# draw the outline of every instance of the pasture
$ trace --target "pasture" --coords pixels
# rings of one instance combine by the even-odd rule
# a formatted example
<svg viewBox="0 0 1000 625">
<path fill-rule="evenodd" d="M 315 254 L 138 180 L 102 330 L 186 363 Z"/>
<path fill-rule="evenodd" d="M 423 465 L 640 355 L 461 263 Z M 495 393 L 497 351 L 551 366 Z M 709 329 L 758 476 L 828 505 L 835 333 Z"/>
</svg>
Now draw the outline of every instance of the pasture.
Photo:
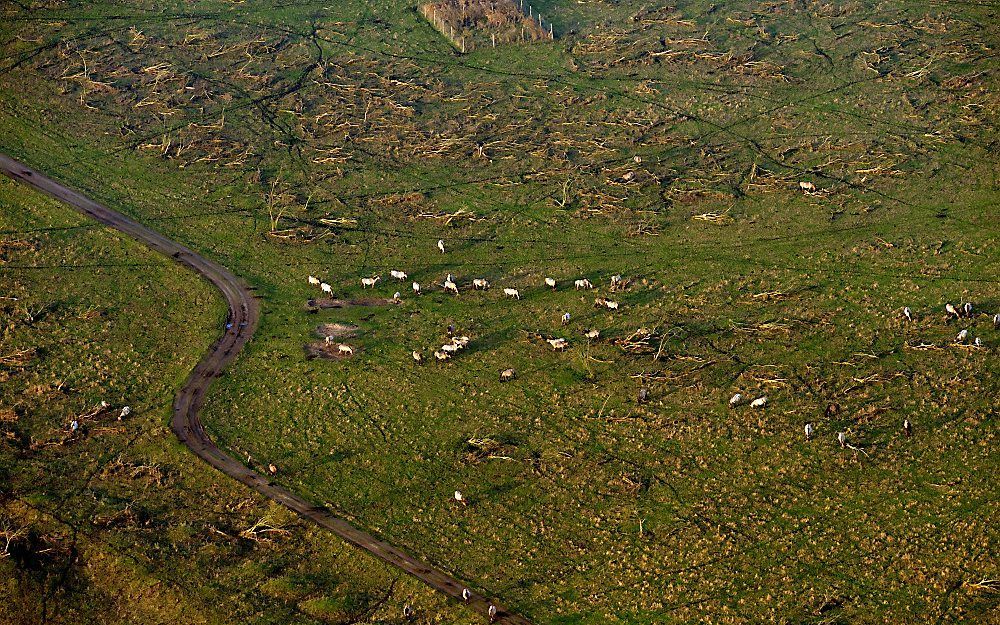
<svg viewBox="0 0 1000 625">
<path fill-rule="evenodd" d="M 247 350 L 211 391 L 204 419 L 220 447 L 278 469 L 275 480 L 470 582 L 537 623 L 990 622 L 1000 618 L 996 482 L 998 297 L 996 136 L 998 28 L 994 6 L 861 0 L 836 3 L 538 2 L 560 37 L 460 53 L 407 2 L 187 2 L 9 4 L 0 12 L 0 149 L 217 260 L 257 287 L 265 315 Z M 4 353 L 50 345 L 41 370 L 53 380 L 75 370 L 80 391 L 45 407 L 26 428 L 36 438 L 98 399 L 97 387 L 149 404 L 143 422 L 107 439 L 86 440 L 92 455 L 83 459 L 49 450 L 27 460 L 4 440 L 6 475 L 106 472 L 131 436 L 179 474 L 152 492 L 119 483 L 128 497 L 150 497 L 152 529 L 123 534 L 135 550 L 212 523 L 220 511 L 185 507 L 213 491 L 212 504 L 229 508 L 248 496 L 177 449 L 164 426 L 170 395 L 222 322 L 211 290 L 164 261 L 119 242 L 4 182 L 4 239 L 36 241 L 34 215 L 74 225 L 67 238 L 4 254 L 1 278 L 42 306 L 69 299 L 99 309 L 113 305 L 123 324 L 105 327 L 81 317 L 59 331 L 110 346 L 102 368 L 84 367 L 92 351 L 31 328 L 5 330 Z M 390 599 L 372 599 L 396 573 L 286 518 L 291 534 L 241 547 L 265 552 L 259 559 L 234 551 L 204 588 L 190 537 L 179 536 L 161 556 L 209 609 L 219 594 L 233 597 L 238 622 L 389 621 L 411 600 L 422 623 L 475 618 L 405 578 Z M 351 358 L 308 358 L 321 324 L 350 324 Z M 16 264 L 65 264 L 68 246 L 83 260 L 115 258 L 110 276 L 53 270 L 57 283 Z M 399 298 L 399 302 L 315 310 L 308 274 L 328 282 L 336 299 Z M 450 325 L 471 343 L 447 362 L 434 360 Z M 226 535 L 249 527 L 267 505 L 250 500 Z M 950 320 L 944 303 L 974 302 L 974 316 Z M 76 490 L 59 508 L 87 517 L 86 507 Z M 371 612 L 331 612 L 361 596 Z M 14 402 L 23 387 L 5 384 L 4 402 Z M 618 310 L 594 306 L 597 298 L 615 300 Z M 460 293 L 442 291 L 450 272 Z M 566 338 L 563 352 L 545 341 Z M 573 288 L 584 277 L 595 290 Z"/>
</svg>

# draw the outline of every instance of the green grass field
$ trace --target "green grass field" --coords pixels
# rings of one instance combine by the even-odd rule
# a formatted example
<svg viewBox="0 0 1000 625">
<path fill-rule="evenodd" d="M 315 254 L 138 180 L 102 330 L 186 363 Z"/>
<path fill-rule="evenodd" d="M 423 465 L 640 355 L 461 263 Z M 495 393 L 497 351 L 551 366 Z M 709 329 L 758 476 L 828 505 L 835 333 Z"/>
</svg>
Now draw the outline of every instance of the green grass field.
<svg viewBox="0 0 1000 625">
<path fill-rule="evenodd" d="M 997 237 L 997 12 L 993 5 L 862 1 L 827 4 L 775 3 L 537 2 L 557 30 L 557 40 L 458 54 L 407 2 L 37 3 L 0 12 L 0 149 L 221 262 L 257 288 L 265 312 L 256 338 L 210 394 L 204 420 L 221 447 L 279 469 L 276 480 L 501 599 L 536 623 L 822 623 L 995 622 L 1000 621 L 996 470 L 997 352 L 1000 348 Z M 138 559 L 90 575 L 139 586 L 169 571 L 207 622 L 393 622 L 404 600 L 416 601 L 425 622 L 454 622 L 469 615 L 399 575 L 248 496 L 176 446 L 164 425 L 171 395 L 221 323 L 222 308 L 206 286 L 138 248 L 76 217 L 4 183 L 4 238 L 33 245 L 3 251 L 4 289 L 57 311 L 38 328 L 15 321 L 17 305 L 5 301 L 4 352 L 39 348 L 38 365 L 5 369 L 4 402 L 14 405 L 30 385 L 66 379 L 72 392 L 59 401 L 29 400 L 10 432 L 42 439 L 102 396 L 145 405 L 140 421 L 106 437 L 87 437 L 87 455 L 58 448 L 27 455 L 9 437 L 0 448 L 10 486 L 2 514 L 65 533 L 22 506 L 71 488 L 57 508 L 81 521 L 101 517 L 80 477 L 105 472 L 134 438 L 144 456 L 176 469 L 164 485 L 114 483 L 114 507 L 136 497 L 151 523 L 141 531 L 92 530 Z M 350 360 L 308 360 L 303 349 L 326 321 L 359 325 Z M 326 279 L 341 298 L 403 294 L 399 305 L 307 311 L 310 273 Z M 206 538 L 204 529 L 228 514 L 229 537 L 272 513 L 293 533 L 265 543 Z M 447 364 L 433 361 L 449 323 L 473 339 L 469 348 Z M 60 609 L 103 615 L 101 601 L 67 593 Z M 976 318 L 946 320 L 948 303 L 975 302 Z M 770 400 L 763 410 L 726 405 L 735 392 Z M 425 288 L 418 298 L 388 276 L 401 269 Z M 18 587 L 6 592 L 37 611 L 48 604 Z M 89 556 L 106 563 L 114 549 L 88 540 Z M 463 289 L 456 298 L 439 287 L 450 271 Z M 211 548 L 226 554 L 217 568 L 202 569 Z M 569 349 L 555 353 L 543 338 L 567 337 Z M 597 296 L 620 302 L 617 313 L 594 307 Z M 383 281 L 364 294 L 359 278 L 379 274 Z M 63 485 L 30 487 L 39 471 Z M 630 281 L 620 293 L 608 291 L 615 273 Z M 491 291 L 472 291 L 472 278 L 489 278 Z M 580 276 L 594 280 L 596 291 L 575 291 Z M 503 287 L 519 288 L 522 300 L 505 300 Z M 518 378 L 501 384 L 498 373 L 510 366 Z M 457 488 L 470 500 L 466 507 L 450 500 Z M 837 431 L 863 452 L 840 448 Z M 804 423 L 815 423 L 815 440 L 802 437 Z"/>
</svg>

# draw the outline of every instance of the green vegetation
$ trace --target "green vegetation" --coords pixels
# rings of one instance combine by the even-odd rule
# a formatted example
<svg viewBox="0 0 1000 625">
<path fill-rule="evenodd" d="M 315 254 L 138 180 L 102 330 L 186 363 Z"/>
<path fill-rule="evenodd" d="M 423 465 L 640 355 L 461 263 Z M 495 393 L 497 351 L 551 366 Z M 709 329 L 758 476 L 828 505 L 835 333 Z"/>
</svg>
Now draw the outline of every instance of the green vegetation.
<svg viewBox="0 0 1000 625">
<path fill-rule="evenodd" d="M 297 519 L 276 504 L 263 501 L 199 463 L 173 439 L 166 425 L 173 395 L 225 320 L 224 307 L 207 286 L 167 260 L 63 207 L 0 178 L 0 279 L 4 298 L 0 303 L 4 329 L 0 350 L 0 577 L 3 581 L 0 621 L 12 625 L 46 623 L 283 623 L 384 622 L 397 617 L 404 602 L 412 602 L 428 620 L 462 623 L 462 613 L 416 582 Z M 104 400 L 112 407 L 95 417 L 79 418 L 80 432 L 70 433 L 70 421 L 91 412 Z M 132 414 L 118 421 L 121 406 L 130 405 Z"/>
<path fill-rule="evenodd" d="M 995 143 L 998 106 L 996 8 L 986 5 L 858 1 L 829 4 L 538 2 L 560 34 L 557 40 L 458 54 L 407 2 L 38 3 L 0 13 L 0 148 L 225 264 L 258 288 L 265 311 L 259 332 L 235 367 L 213 388 L 204 419 L 221 446 L 279 468 L 277 480 L 500 598 L 537 623 L 788 622 L 988 622 L 1000 618 L 997 555 L 997 331 L 988 315 L 947 322 L 943 303 L 973 301 L 982 313 L 998 312 Z M 392 573 L 309 528 L 223 561 L 217 573 L 205 573 L 186 524 L 204 528 L 221 512 L 177 505 L 214 489 L 245 496 L 176 449 L 163 426 L 170 395 L 218 326 L 220 311 L 191 305 L 215 300 L 180 270 L 89 228 L 31 252 L 50 265 L 68 246 L 147 259 L 158 271 L 127 269 L 128 280 L 157 282 L 134 312 L 135 289 L 61 277 L 38 301 L 119 302 L 123 325 L 101 340 L 110 348 L 138 340 L 127 330 L 143 319 L 142 346 L 103 365 L 108 380 L 80 371 L 92 390 L 46 408 L 29 427 L 55 430 L 110 388 L 109 397 L 153 406 L 141 433 L 127 428 L 117 444 L 135 437 L 184 472 L 147 503 L 157 528 L 117 537 L 138 549 L 172 540 L 170 568 L 211 607 L 219 593 L 234 597 L 234 620 L 308 618 L 329 622 L 373 602 Z M 404 295 L 400 305 L 307 311 L 309 273 L 323 277 L 344 298 L 362 297 L 360 277 L 382 274 L 375 296 Z M 353 359 L 308 360 L 303 349 L 323 321 L 359 325 Z M 469 349 L 445 364 L 430 357 L 451 323 L 473 339 Z M 30 461 L 31 470 L 92 474 L 57 450 Z M 315 570 L 273 573 L 269 557 L 289 567 L 317 567 L 308 553 L 337 554 L 330 585 Z M 770 398 L 765 410 L 726 406 L 733 393 Z M 388 277 L 397 268 L 425 286 L 420 298 Z M 255 502 L 227 532 L 251 526 L 267 506 Z M 2 266 L 4 278 L 27 286 L 44 277 Z M 83 347 L 58 342 L 68 364 L 87 361 Z M 30 348 L 43 340 L 26 328 L 6 347 Z M 43 371 L 60 380 L 73 370 L 46 356 Z M 1 446 L 9 475 L 22 472 L 20 455 Z M 420 590 L 424 601 L 456 619 L 455 607 Z M 456 298 L 439 289 L 449 271 L 464 288 Z M 31 226 L 3 211 L 11 238 Z M 58 509 L 92 517 L 78 495 Z M 88 337 L 99 329 L 81 320 L 66 336 Z M 595 296 L 616 299 L 619 312 L 594 308 Z M 555 353 L 542 338 L 568 338 L 570 349 Z M 599 290 L 574 291 L 571 281 L 586 275 Z M 954 344 L 961 327 L 985 347 Z M 607 289 L 614 273 L 631 281 L 620 293 Z M 489 278 L 492 291 L 471 291 L 477 277 Z M 88 439 L 96 459 L 111 443 Z M 521 301 L 504 300 L 506 286 L 520 288 Z M 114 491 L 132 498 L 142 488 L 125 484 Z M 807 421 L 817 424 L 814 441 L 802 440 Z M 839 430 L 862 452 L 837 446 Z M 466 507 L 449 500 L 456 488 L 470 499 Z M 498 381 L 508 366 L 518 370 L 515 382 Z"/>
</svg>

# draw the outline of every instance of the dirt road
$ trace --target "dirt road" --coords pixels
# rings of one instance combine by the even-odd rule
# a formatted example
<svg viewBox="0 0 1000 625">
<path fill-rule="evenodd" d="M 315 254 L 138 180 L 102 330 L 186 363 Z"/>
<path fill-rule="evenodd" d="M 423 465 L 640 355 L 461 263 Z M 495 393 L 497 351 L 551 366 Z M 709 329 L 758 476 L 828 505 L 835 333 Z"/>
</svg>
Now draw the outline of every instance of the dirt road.
<svg viewBox="0 0 1000 625">
<path fill-rule="evenodd" d="M 6 155 L 0 154 L 0 171 L 12 178 L 63 202 L 98 221 L 130 236 L 151 249 L 168 256 L 198 273 L 221 291 L 229 307 L 229 330 L 213 344 L 179 391 L 173 405 L 172 428 L 179 439 L 198 456 L 223 473 L 245 484 L 266 497 L 277 502 L 418 579 L 437 590 L 459 599 L 467 586 L 462 582 L 354 526 L 325 508 L 312 504 L 288 490 L 275 484 L 220 450 L 206 433 L 198 415 L 209 387 L 251 338 L 258 324 L 260 307 L 247 285 L 228 270 L 126 216 L 104 206 L 31 169 Z M 495 622 L 513 625 L 530 625 L 529 621 L 504 609 L 500 605 L 473 591 L 468 603 L 477 611 L 486 615 L 491 604 L 498 606 Z"/>
</svg>

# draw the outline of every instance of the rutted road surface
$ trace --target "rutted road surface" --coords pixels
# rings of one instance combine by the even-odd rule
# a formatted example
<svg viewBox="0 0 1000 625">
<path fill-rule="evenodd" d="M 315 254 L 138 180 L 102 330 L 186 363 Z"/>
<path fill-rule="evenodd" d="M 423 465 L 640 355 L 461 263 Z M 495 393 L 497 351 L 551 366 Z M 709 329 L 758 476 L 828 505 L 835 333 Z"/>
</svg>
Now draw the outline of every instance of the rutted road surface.
<svg viewBox="0 0 1000 625">
<path fill-rule="evenodd" d="M 228 305 L 230 329 L 213 344 L 179 391 L 173 405 L 172 428 L 181 442 L 216 469 L 332 532 L 336 535 L 420 580 L 437 590 L 461 600 L 464 583 L 358 528 L 324 508 L 312 504 L 288 490 L 276 485 L 219 449 L 205 431 L 198 414 L 211 383 L 236 356 L 254 333 L 260 317 L 260 309 L 248 286 L 228 270 L 124 215 L 108 208 L 31 169 L 6 155 L 0 154 L 0 171 L 17 181 L 34 188 L 66 204 L 105 225 L 125 233 L 151 249 L 170 257 L 201 275 L 221 291 Z M 468 602 L 476 611 L 486 614 L 491 604 L 498 606 L 495 622 L 513 625 L 530 625 L 529 621 L 504 609 L 480 594 L 472 592 Z"/>
</svg>

